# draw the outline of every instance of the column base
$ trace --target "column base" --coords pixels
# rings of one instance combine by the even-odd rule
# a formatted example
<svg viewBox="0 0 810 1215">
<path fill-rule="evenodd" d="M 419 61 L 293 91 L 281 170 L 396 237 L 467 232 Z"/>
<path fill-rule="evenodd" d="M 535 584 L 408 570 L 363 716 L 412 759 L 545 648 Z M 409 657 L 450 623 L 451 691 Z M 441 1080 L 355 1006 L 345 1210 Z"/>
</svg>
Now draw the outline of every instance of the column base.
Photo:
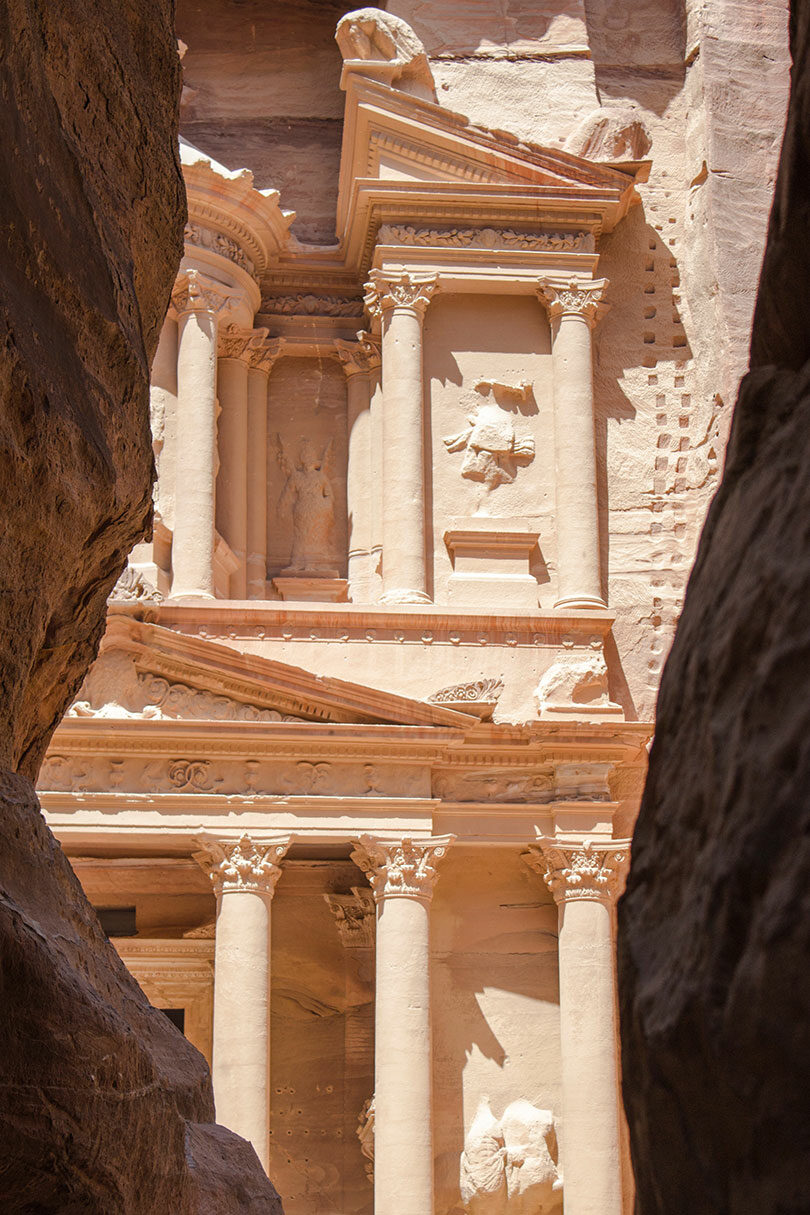
<svg viewBox="0 0 810 1215">
<path fill-rule="evenodd" d="M 384 605 L 421 604 L 432 604 L 431 598 L 424 592 L 405 589 L 397 589 L 385 592 L 381 598 L 380 602 Z"/>
<path fill-rule="evenodd" d="M 606 601 L 599 596 L 583 595 L 575 595 L 558 599 L 554 605 L 555 609 L 566 610 L 576 609 L 579 610 L 606 610 L 607 606 Z"/>
</svg>

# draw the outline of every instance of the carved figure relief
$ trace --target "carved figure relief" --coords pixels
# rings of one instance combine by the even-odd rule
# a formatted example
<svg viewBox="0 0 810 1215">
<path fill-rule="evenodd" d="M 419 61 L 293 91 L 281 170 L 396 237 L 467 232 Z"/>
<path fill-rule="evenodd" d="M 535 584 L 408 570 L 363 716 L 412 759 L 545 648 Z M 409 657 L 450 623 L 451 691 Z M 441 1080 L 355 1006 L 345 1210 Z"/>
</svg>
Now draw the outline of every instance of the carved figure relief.
<svg viewBox="0 0 810 1215">
<path fill-rule="evenodd" d="M 109 603 L 136 603 L 157 604 L 163 602 L 163 596 L 144 576 L 140 571 L 127 566 L 114 586 L 109 598 Z"/>
<path fill-rule="evenodd" d="M 540 714 L 561 707 L 580 705 L 586 708 L 608 709 L 619 708 L 610 701 L 608 687 L 608 672 L 603 653 L 600 649 L 589 651 L 564 654 L 543 674 L 535 691 L 535 698 Z"/>
<path fill-rule="evenodd" d="M 375 1119 L 375 1105 L 373 1097 L 365 1101 L 359 1116 L 356 1133 L 360 1143 L 361 1152 L 365 1158 L 364 1169 L 369 1182 L 373 1184 L 374 1172 L 374 1141 Z"/>
<path fill-rule="evenodd" d="M 513 483 L 519 468 L 531 462 L 535 455 L 535 442 L 531 436 L 518 436 L 511 412 L 530 399 L 532 390 L 529 384 L 513 386 L 483 381 L 475 386 L 478 396 L 467 418 L 468 426 L 458 433 L 444 438 L 443 442 L 449 453 L 465 451 L 460 473 L 462 477 L 482 484 L 484 488 L 477 513 L 485 514 L 488 495 L 500 485 Z"/>
<path fill-rule="evenodd" d="M 542 804 L 552 801 L 555 790 L 554 776 L 550 773 L 457 772 L 441 772 L 436 775 L 433 782 L 434 794 L 449 802 L 480 802 L 534 804 Z"/>
<path fill-rule="evenodd" d="M 424 45 L 406 22 L 392 14 L 373 7 L 365 7 L 346 14 L 338 23 L 335 36 L 344 61 L 350 63 L 355 70 L 362 70 L 364 65 L 368 65 L 364 74 L 384 81 L 428 100 L 435 100 L 435 86 Z"/>
<path fill-rule="evenodd" d="M 437 246 L 500 249 L 538 250 L 557 252 L 593 251 L 594 239 L 591 234 L 584 232 L 551 232 L 527 233 L 506 229 L 480 228 L 463 229 L 457 228 L 439 229 L 419 228 L 409 225 L 385 225 L 378 230 L 378 244 L 399 244 L 421 247 Z"/>
<path fill-rule="evenodd" d="M 292 457 L 281 437 L 276 435 L 277 459 L 286 479 L 279 501 L 279 511 L 282 516 L 290 516 L 292 523 L 292 547 L 290 563 L 283 573 L 314 574 L 337 576 L 334 533 L 335 529 L 335 500 L 330 478 L 333 444 L 331 439 L 320 453 L 312 439 L 305 438 L 300 441 L 297 458 Z"/>
<path fill-rule="evenodd" d="M 550 1111 L 538 1109 L 526 1100 L 512 1102 L 498 1121 L 492 1112 L 485 1097 L 481 1102 L 467 1136 L 460 1164 L 460 1191 L 463 1208 L 472 1215 L 551 1215 L 562 1210 L 563 1183 L 558 1163 L 558 1149 L 553 1117 Z"/>
</svg>

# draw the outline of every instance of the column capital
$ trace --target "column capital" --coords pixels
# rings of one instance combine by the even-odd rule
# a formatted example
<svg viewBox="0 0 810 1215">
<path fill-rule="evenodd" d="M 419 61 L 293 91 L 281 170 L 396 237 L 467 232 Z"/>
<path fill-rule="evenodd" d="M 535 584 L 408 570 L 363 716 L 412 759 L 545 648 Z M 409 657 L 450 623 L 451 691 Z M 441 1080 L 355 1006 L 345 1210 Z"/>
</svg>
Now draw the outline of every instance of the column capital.
<svg viewBox="0 0 810 1215">
<path fill-rule="evenodd" d="M 549 837 L 538 840 L 538 847 L 531 847 L 522 856 L 529 867 L 542 876 L 558 905 L 575 900 L 594 900 L 613 903 L 622 892 L 630 859 L 630 840 L 607 840 L 603 843 L 589 839 L 573 842 L 565 842 Z"/>
<path fill-rule="evenodd" d="M 271 898 L 282 869 L 279 863 L 286 853 L 291 843 L 291 836 L 279 837 L 270 841 L 257 841 L 245 832 L 238 840 L 205 840 L 201 849 L 193 854 L 194 858 L 207 873 L 218 898 L 224 893 L 245 892 L 268 894 Z"/>
<path fill-rule="evenodd" d="M 364 302 L 369 313 L 374 317 L 380 317 L 383 313 L 396 308 L 411 310 L 422 317 L 438 285 L 437 275 L 421 272 L 412 273 L 404 270 L 396 272 L 385 272 L 373 269 L 365 286 Z"/>
<path fill-rule="evenodd" d="M 546 309 L 551 320 L 567 315 L 582 316 L 592 329 L 607 311 L 609 306 L 604 303 L 604 297 L 609 283 L 607 279 L 591 280 L 572 279 L 567 282 L 553 282 L 549 280 L 540 280 L 537 289 L 537 296 Z"/>
<path fill-rule="evenodd" d="M 171 299 L 171 306 L 179 317 L 190 312 L 211 312 L 222 318 L 237 310 L 240 302 L 238 295 L 231 290 L 193 269 L 181 273 L 176 280 Z"/>
<path fill-rule="evenodd" d="M 253 330 L 254 338 L 248 345 L 247 356 L 250 369 L 262 371 L 269 374 L 275 361 L 284 353 L 285 340 L 282 336 L 272 339 L 267 339 L 268 329 Z"/>
<path fill-rule="evenodd" d="M 351 854 L 352 858 L 368 877 L 376 903 L 391 897 L 405 896 L 430 901 L 438 875 L 437 865 L 455 839 L 452 835 L 416 840 L 407 837 L 393 841 L 384 840 L 363 834 Z"/>
<path fill-rule="evenodd" d="M 357 341 L 348 341 L 340 339 L 334 339 L 334 344 L 338 358 L 342 365 L 347 379 L 356 374 L 369 374 L 381 366 L 380 342 L 369 333 L 361 330 L 357 334 Z"/>
</svg>

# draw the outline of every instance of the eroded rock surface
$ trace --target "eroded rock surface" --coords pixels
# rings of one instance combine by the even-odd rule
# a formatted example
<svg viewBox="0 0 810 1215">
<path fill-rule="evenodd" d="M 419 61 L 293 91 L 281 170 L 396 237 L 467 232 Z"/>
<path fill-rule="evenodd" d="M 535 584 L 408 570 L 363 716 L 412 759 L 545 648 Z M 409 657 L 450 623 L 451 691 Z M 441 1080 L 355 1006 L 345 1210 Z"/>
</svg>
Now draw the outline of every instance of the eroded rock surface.
<svg viewBox="0 0 810 1215">
<path fill-rule="evenodd" d="M 0 445 L 2 449 L 0 579 L 0 1205 L 4 1213 L 107 1215 L 278 1212 L 281 1206 L 251 1147 L 215 1124 L 210 1081 L 203 1059 L 146 1000 L 103 935 L 72 871 L 42 820 L 31 784 L 53 729 L 74 696 L 98 647 L 108 594 L 123 568 L 128 550 L 150 524 L 152 463 L 147 404 L 149 367 L 181 254 L 185 204 L 176 152 L 179 69 L 168 0 L 122 0 L 114 6 L 95 0 L 9 0 L 0 13 L 0 145 L 3 161 L 0 225 L 4 239 L 0 271 Z"/>
<path fill-rule="evenodd" d="M 793 91 L 752 343 L 752 370 L 741 384 L 723 482 L 711 509 L 661 691 L 655 747 L 635 837 L 628 889 L 618 912 L 624 1084 L 640 1215 L 716 1212 L 728 1215 L 804 1211 L 810 1189 L 808 1094 L 810 1087 L 810 846 L 810 676 L 807 602 L 810 591 L 810 378 L 807 341 L 808 261 L 804 236 L 810 193 L 806 165 L 810 123 L 810 6 L 803 0 L 792 5 Z"/>
</svg>

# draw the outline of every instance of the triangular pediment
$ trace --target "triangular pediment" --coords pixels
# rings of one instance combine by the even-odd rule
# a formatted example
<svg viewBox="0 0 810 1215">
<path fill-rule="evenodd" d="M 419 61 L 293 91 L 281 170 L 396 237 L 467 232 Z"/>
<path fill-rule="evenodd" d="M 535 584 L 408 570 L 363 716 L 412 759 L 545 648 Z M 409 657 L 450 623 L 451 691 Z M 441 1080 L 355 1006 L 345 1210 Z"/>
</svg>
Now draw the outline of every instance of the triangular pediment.
<svg viewBox="0 0 810 1215">
<path fill-rule="evenodd" d="M 373 183 L 454 183 L 472 188 L 485 186 L 530 189 L 553 197 L 568 196 L 580 205 L 589 203 L 602 213 L 609 228 L 626 209 L 635 183 L 635 170 L 594 163 L 562 151 L 525 142 L 510 134 L 473 125 L 467 118 L 437 105 L 369 79 L 352 77 L 347 92 L 338 212 L 339 230 L 348 219 L 355 204 L 353 196 Z"/>
<path fill-rule="evenodd" d="M 465 714 L 362 685 L 322 676 L 292 665 L 258 657 L 206 639 L 191 637 L 124 615 L 111 616 L 98 656 L 67 716 L 73 718 L 255 722 L 267 725 L 290 723 L 331 723 L 464 726 L 475 721 Z"/>
</svg>

